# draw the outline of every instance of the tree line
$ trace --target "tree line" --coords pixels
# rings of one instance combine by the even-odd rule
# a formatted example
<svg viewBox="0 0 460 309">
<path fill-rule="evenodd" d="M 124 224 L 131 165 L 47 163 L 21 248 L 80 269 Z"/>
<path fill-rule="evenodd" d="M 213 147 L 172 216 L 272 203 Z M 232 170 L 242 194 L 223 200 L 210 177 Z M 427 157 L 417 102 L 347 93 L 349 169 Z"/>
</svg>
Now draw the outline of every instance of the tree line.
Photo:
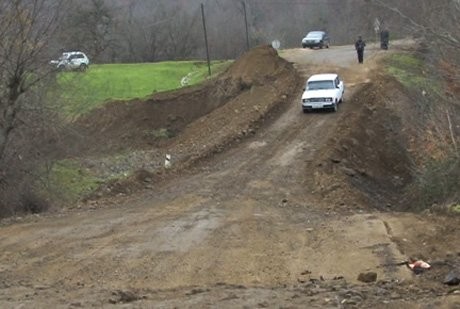
<svg viewBox="0 0 460 309">
<path fill-rule="evenodd" d="M 359 34 L 368 40 L 376 38 L 375 29 L 376 21 L 390 28 L 391 33 L 400 38 L 416 32 L 425 36 L 431 34 L 425 30 L 444 27 L 455 37 L 455 23 L 458 17 L 458 2 L 454 0 L 428 1 L 360 0 L 163 0 L 66 0 L 60 13 L 59 30 L 52 39 L 52 51 L 55 55 L 64 50 L 81 50 L 86 52 L 94 62 L 100 63 L 121 62 L 146 62 L 187 59 L 205 59 L 205 48 L 200 5 L 204 5 L 205 20 L 208 27 L 208 39 L 211 59 L 233 59 L 242 54 L 246 49 L 245 16 L 248 23 L 250 45 L 268 44 L 274 40 L 280 40 L 282 48 L 299 47 L 302 38 L 310 30 L 325 30 L 329 32 L 333 44 L 351 44 Z M 243 3 L 247 9 L 244 17 Z"/>
<path fill-rule="evenodd" d="M 358 35 L 373 37 L 373 25 L 375 18 L 380 18 L 379 14 L 372 14 L 376 7 L 363 0 L 246 0 L 242 1 L 238 0 L 174 0 L 80 0 L 68 2 L 61 24 L 60 31 L 54 43 L 56 53 L 61 50 L 84 50 L 94 62 L 102 63 L 113 62 L 146 62 L 182 59 L 205 59 L 205 51 L 200 4 L 204 5 L 205 18 L 208 29 L 208 41 L 212 59 L 233 59 L 242 54 L 246 49 L 245 16 L 248 23 L 250 45 L 268 44 L 274 40 L 279 40 L 283 48 L 299 47 L 302 38 L 311 30 L 325 30 L 329 32 L 333 44 L 351 44 Z M 244 17 L 243 2 L 247 9 Z"/>
</svg>

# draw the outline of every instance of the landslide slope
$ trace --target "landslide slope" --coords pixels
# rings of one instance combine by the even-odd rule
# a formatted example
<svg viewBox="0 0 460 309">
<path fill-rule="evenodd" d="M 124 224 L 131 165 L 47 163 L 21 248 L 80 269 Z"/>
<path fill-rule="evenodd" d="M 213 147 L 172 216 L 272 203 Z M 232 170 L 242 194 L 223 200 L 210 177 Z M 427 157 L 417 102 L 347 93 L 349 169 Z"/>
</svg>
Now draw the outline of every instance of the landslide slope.
<svg viewBox="0 0 460 309">
<path fill-rule="evenodd" d="M 77 155 L 98 154 L 111 154 L 122 151 L 147 150 L 154 148 L 167 148 L 176 153 L 191 153 L 195 156 L 201 156 L 201 150 L 196 148 L 194 144 L 206 145 L 208 149 L 219 147 L 237 137 L 243 130 L 248 129 L 264 118 L 267 113 L 280 104 L 287 101 L 297 85 L 296 72 L 291 64 L 279 57 L 276 50 L 268 46 L 258 46 L 240 57 L 224 72 L 215 79 L 208 80 L 204 84 L 185 88 L 175 91 L 154 94 L 145 100 L 115 101 L 76 121 L 75 126 L 81 137 L 73 146 Z"/>
<path fill-rule="evenodd" d="M 78 160 L 82 166 L 101 179 L 110 179 L 101 184 L 97 191 L 86 197 L 91 199 L 105 195 L 128 194 L 143 188 L 146 180 L 153 178 L 152 173 L 161 173 L 164 169 L 165 155 L 169 153 L 175 171 L 222 150 L 246 136 L 252 135 L 261 124 L 281 110 L 286 109 L 300 89 L 301 80 L 293 64 L 280 57 L 277 51 L 270 46 L 264 45 L 252 49 L 240 57 L 225 71 L 216 78 L 208 80 L 200 85 L 169 92 L 153 94 L 150 98 L 143 100 L 120 101 L 112 102 L 75 122 L 73 131 L 79 133 L 73 138 L 68 140 L 68 151 L 71 157 Z"/>
</svg>

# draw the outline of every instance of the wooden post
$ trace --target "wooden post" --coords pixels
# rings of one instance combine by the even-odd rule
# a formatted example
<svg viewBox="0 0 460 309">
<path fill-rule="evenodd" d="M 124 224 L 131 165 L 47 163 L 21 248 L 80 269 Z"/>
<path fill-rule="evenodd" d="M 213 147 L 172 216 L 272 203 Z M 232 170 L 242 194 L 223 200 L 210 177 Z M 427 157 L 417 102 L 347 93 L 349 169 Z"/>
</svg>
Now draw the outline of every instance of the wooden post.
<svg viewBox="0 0 460 309">
<path fill-rule="evenodd" d="M 204 11 L 204 5 L 202 2 L 201 7 L 201 9 L 203 26 L 206 49 L 206 51 L 208 70 L 208 75 L 211 76 L 211 67 L 210 60 L 208 43 L 206 25 Z"/>
</svg>

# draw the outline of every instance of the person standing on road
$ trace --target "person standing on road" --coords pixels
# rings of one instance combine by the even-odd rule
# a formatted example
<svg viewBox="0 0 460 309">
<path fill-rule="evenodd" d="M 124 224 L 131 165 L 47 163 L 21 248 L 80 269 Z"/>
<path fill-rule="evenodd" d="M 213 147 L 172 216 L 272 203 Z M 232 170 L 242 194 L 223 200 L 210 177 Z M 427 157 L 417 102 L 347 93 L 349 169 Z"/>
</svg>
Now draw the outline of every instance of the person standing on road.
<svg viewBox="0 0 460 309">
<path fill-rule="evenodd" d="M 355 48 L 357 52 L 358 58 L 358 62 L 362 64 L 363 63 L 364 53 L 364 49 L 366 45 L 364 41 L 363 41 L 361 36 L 359 36 L 357 41 L 355 43 Z"/>
<path fill-rule="evenodd" d="M 388 49 L 389 41 L 389 32 L 385 27 L 384 30 L 381 31 L 380 35 L 380 39 L 381 49 L 387 50 Z"/>
</svg>

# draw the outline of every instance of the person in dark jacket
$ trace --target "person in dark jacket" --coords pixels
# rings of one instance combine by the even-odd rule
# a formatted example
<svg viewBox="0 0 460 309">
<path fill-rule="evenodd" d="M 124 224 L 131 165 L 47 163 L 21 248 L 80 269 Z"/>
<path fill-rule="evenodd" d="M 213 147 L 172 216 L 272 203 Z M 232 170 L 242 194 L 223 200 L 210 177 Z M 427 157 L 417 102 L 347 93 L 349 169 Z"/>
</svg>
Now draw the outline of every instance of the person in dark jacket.
<svg viewBox="0 0 460 309">
<path fill-rule="evenodd" d="M 358 58 L 358 62 L 362 64 L 363 63 L 364 55 L 364 49 L 366 45 L 364 41 L 363 41 L 361 36 L 359 36 L 357 41 L 355 43 L 355 48 L 357 52 Z"/>
<path fill-rule="evenodd" d="M 381 31 L 380 35 L 380 39 L 381 49 L 387 50 L 388 49 L 389 41 L 389 32 L 385 27 L 385 29 Z"/>
</svg>

